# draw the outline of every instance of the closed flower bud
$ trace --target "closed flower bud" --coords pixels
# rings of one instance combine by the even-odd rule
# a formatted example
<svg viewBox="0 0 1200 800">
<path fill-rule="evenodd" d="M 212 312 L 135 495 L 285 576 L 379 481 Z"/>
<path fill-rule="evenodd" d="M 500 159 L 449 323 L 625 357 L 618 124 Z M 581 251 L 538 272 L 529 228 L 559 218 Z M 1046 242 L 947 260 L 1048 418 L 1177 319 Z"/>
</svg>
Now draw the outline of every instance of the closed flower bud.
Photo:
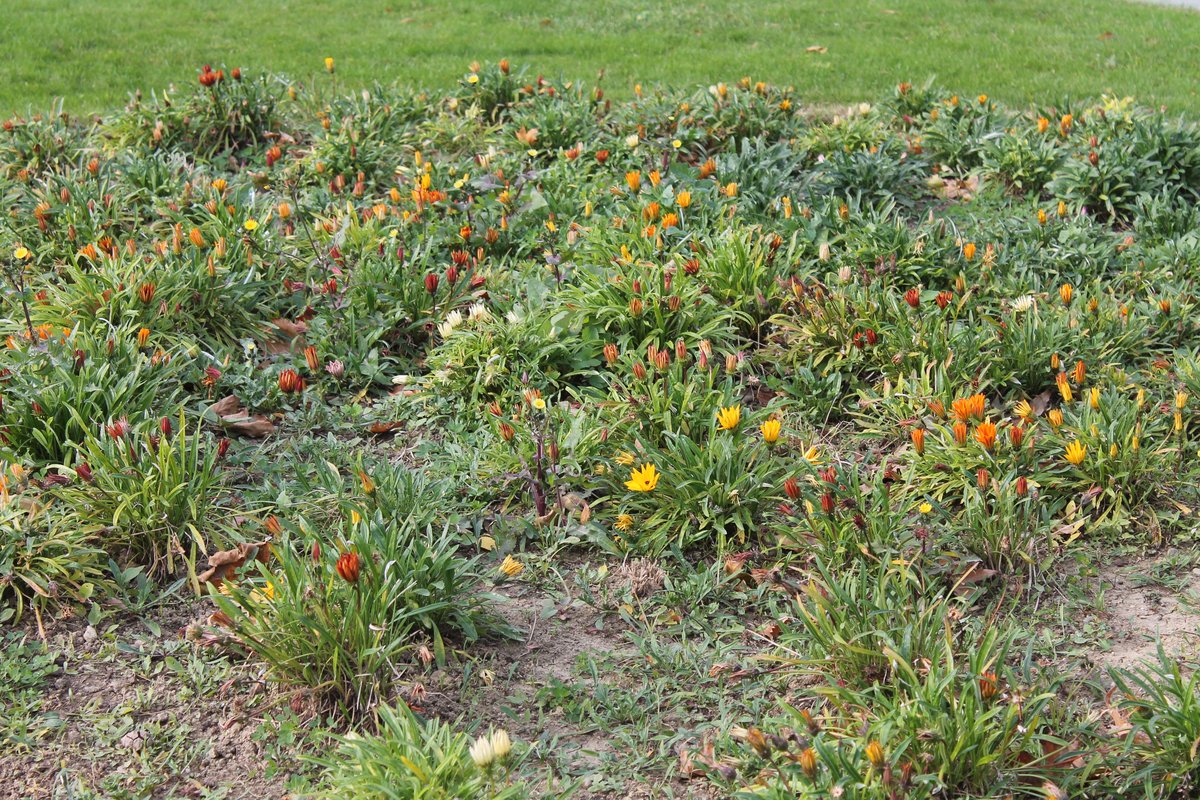
<svg viewBox="0 0 1200 800">
<path fill-rule="evenodd" d="M 816 774 L 818 763 L 817 754 L 814 748 L 808 747 L 799 754 L 798 761 L 799 765 L 806 776 L 811 779 Z"/>
<path fill-rule="evenodd" d="M 607 343 L 603 349 L 603 353 L 605 360 L 610 367 L 619 359 L 619 352 L 615 343 Z"/>
<path fill-rule="evenodd" d="M 884 766 L 886 757 L 882 746 L 878 741 L 874 740 L 867 745 L 865 754 L 869 762 L 873 768 L 879 769 Z"/>
<path fill-rule="evenodd" d="M 339 576 L 349 583 L 354 584 L 358 582 L 360 575 L 360 558 L 357 553 L 351 551 L 342 554 L 338 559 L 336 566 L 336 570 Z"/>
</svg>

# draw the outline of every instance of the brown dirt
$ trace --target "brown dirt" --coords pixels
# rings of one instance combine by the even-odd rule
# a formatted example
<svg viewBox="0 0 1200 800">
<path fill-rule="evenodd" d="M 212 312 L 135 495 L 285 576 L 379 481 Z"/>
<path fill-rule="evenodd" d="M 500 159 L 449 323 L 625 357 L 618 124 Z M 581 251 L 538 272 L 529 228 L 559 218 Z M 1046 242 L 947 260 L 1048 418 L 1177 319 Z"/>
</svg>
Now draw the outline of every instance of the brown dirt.
<svg viewBox="0 0 1200 800">
<path fill-rule="evenodd" d="M 1200 597 L 1200 572 L 1194 570 L 1188 574 L 1184 590 L 1178 595 L 1158 585 L 1140 585 L 1137 576 L 1145 571 L 1152 562 L 1146 561 L 1127 565 L 1114 575 L 1111 588 L 1105 593 L 1106 619 L 1112 632 L 1109 650 L 1097 652 L 1093 659 L 1099 666 L 1129 668 L 1139 666 L 1144 660 L 1156 658 L 1158 639 L 1168 655 L 1191 659 L 1200 658 L 1200 611 L 1195 604 Z"/>
<path fill-rule="evenodd" d="M 95 657 L 104 645 L 82 620 L 67 620 L 46 625 L 49 646 L 68 654 L 63 668 L 47 682 L 42 711 L 59 715 L 64 728 L 31 752 L 0 754 L 0 797 L 4 800 L 35 800 L 72 795 L 72 782 L 96 788 L 103 781 L 116 779 L 123 787 L 145 786 L 146 777 L 159 774 L 166 780 L 154 789 L 152 797 L 199 797 L 217 787 L 226 786 L 231 800 L 287 797 L 283 787 L 286 775 L 265 776 L 262 749 L 251 739 L 261 720 L 256 713 L 271 706 L 268 688 L 246 670 L 235 669 L 230 679 L 212 696 L 191 695 L 185 702 L 180 700 L 181 683 L 175 673 L 165 668 L 148 679 L 138 672 L 143 656 L 122 653 L 115 657 Z M 170 610 L 158 619 L 164 638 L 183 635 L 187 624 L 202 618 L 208 608 L 197 603 Z M 187 774 L 171 774 L 161 761 L 154 745 L 160 736 L 165 742 L 176 738 L 184 744 L 177 753 L 195 746 L 195 755 L 181 759 Z M 132 730 L 114 742 L 94 723 L 105 716 L 121 720 L 132 717 Z M 134 622 L 118 634 L 121 641 L 138 648 Z"/>
</svg>

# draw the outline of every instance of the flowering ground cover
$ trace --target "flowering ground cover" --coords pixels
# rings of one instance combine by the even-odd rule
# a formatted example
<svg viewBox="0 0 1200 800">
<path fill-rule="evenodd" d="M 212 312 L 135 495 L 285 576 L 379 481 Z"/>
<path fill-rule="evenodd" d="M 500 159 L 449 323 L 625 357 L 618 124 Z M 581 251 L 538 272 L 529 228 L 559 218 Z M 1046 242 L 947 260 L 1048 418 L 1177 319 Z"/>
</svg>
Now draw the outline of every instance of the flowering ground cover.
<svg viewBox="0 0 1200 800">
<path fill-rule="evenodd" d="M 0 698 L 0 793 L 7 797 L 710 798 L 1193 797 L 1200 791 L 1197 653 L 1200 361 L 1200 125 L 1113 96 L 1019 107 L 911 82 L 837 113 L 814 113 L 795 92 L 749 78 L 681 91 L 645 86 L 616 102 L 599 85 L 546 80 L 507 61 L 471 66 L 450 89 L 424 92 L 386 84 L 347 92 L 331 57 L 319 82 L 206 65 L 188 88 L 144 97 L 103 118 L 11 117 L 0 129 L 5 348 L 0 349 Z"/>
</svg>

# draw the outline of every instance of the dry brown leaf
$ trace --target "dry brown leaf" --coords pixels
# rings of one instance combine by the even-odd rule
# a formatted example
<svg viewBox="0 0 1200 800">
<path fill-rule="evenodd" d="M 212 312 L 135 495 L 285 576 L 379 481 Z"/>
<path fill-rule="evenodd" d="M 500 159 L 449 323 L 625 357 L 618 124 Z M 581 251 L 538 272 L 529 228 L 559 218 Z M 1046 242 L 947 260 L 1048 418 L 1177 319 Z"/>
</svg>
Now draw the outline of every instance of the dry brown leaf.
<svg viewBox="0 0 1200 800">
<path fill-rule="evenodd" d="M 403 427 L 404 423 L 401 421 L 393 421 L 387 422 L 377 421 L 372 423 L 368 427 L 368 431 L 373 434 L 379 435 L 389 433 Z"/>
<path fill-rule="evenodd" d="M 806 48 L 806 52 L 810 53 L 823 54 L 827 53 L 828 48 L 824 46 L 814 45 Z"/>
<path fill-rule="evenodd" d="M 248 560 L 255 559 L 265 564 L 270 555 L 270 540 L 254 543 L 243 543 L 234 548 L 214 553 L 208 557 L 208 568 L 197 577 L 201 586 L 219 587 L 225 581 L 235 582 L 237 572 Z"/>
<path fill-rule="evenodd" d="M 271 321 L 272 326 L 273 325 L 288 338 L 295 338 L 304 335 L 307 331 L 307 325 L 302 322 L 295 322 L 282 318 L 277 318 Z"/>
<path fill-rule="evenodd" d="M 956 594 L 965 594 L 970 593 L 975 585 L 988 580 L 996 575 L 997 571 L 993 569 L 985 569 L 973 562 L 960 578 L 955 582 L 953 590 Z"/>
<path fill-rule="evenodd" d="M 222 426 L 235 433 L 254 438 L 263 438 L 274 432 L 275 427 L 271 421 L 262 415 L 251 415 L 242 408 L 236 396 L 230 394 L 209 407 L 209 411 L 217 417 Z"/>
</svg>

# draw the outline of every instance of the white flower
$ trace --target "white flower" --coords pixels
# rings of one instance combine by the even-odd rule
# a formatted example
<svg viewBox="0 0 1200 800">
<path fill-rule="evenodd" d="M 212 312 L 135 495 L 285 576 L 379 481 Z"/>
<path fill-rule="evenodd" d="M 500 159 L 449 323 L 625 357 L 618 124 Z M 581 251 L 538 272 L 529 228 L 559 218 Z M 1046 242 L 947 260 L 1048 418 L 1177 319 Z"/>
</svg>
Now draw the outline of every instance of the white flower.
<svg viewBox="0 0 1200 800">
<path fill-rule="evenodd" d="M 636 148 L 640 141 L 638 134 L 632 134 L 627 136 L 625 140 L 625 144 L 630 148 Z"/>
<path fill-rule="evenodd" d="M 1024 295 L 1013 301 L 1013 309 L 1014 313 L 1018 314 L 1026 312 L 1033 308 L 1035 304 L 1035 299 L 1033 295 Z"/>
<path fill-rule="evenodd" d="M 490 313 L 483 304 L 477 302 L 472 305 L 469 310 L 469 317 L 472 322 L 485 322 L 491 317 Z"/>
<path fill-rule="evenodd" d="M 511 740 L 508 733 L 504 729 L 500 729 L 493 732 L 491 736 L 490 744 L 494 754 L 497 759 L 502 759 L 509 754 L 512 748 Z"/>
<path fill-rule="evenodd" d="M 482 769 L 488 767 L 494 760 L 496 756 L 489 738 L 481 736 L 476 741 L 470 748 L 470 754 L 476 766 Z"/>
<path fill-rule="evenodd" d="M 463 323 L 463 315 L 457 310 L 453 310 L 447 316 L 444 322 L 438 324 L 438 331 L 443 339 L 449 338 L 450 334 Z"/>
</svg>

